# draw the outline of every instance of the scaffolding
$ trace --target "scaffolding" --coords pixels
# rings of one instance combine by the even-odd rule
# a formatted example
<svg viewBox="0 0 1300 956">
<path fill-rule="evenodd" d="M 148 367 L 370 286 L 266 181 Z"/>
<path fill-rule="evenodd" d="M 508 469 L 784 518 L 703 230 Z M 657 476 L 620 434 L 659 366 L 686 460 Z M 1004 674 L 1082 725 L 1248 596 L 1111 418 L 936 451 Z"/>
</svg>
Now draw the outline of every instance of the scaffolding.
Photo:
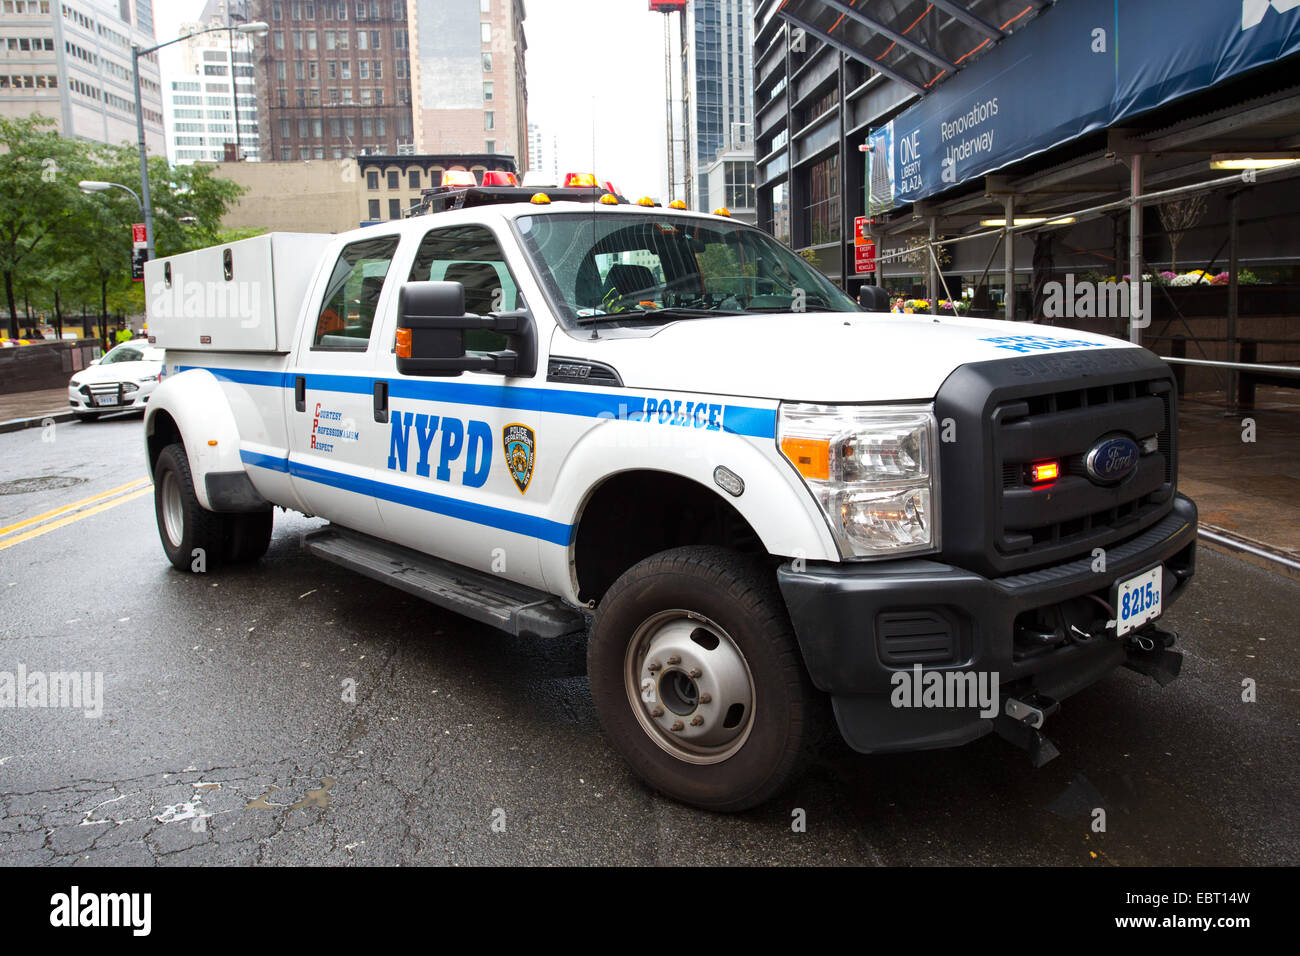
<svg viewBox="0 0 1300 956">
<path fill-rule="evenodd" d="M 1146 191 L 1142 189 L 1142 155 L 1129 156 L 1131 175 L 1130 194 L 1119 199 L 1055 213 L 1039 222 L 1015 224 L 1015 196 L 1004 196 L 1004 225 L 955 236 L 939 237 L 937 233 L 940 216 L 932 212 L 922 216 L 915 226 L 926 226 L 928 233 L 915 248 L 877 255 L 878 270 L 883 262 L 915 256 L 919 247 L 924 249 L 929 278 L 928 288 L 931 314 L 939 314 L 937 293 L 941 287 L 948 301 L 953 299 L 941 269 L 936 248 L 991 238 L 995 241 L 988 260 L 990 266 L 1000 247 L 1005 251 L 1005 289 L 1013 289 L 1015 262 L 1014 237 L 1065 228 L 1118 211 L 1129 213 L 1129 340 L 1142 345 L 1143 333 L 1153 317 L 1141 315 L 1142 292 L 1143 274 L 1142 244 L 1144 236 L 1141 212 L 1146 207 L 1222 189 L 1245 188 L 1264 182 L 1300 177 L 1300 159 L 1286 165 L 1247 170 L 1168 189 Z M 1275 376 L 1285 379 L 1300 377 L 1300 367 L 1247 361 L 1219 361 L 1175 355 L 1162 355 L 1163 360 L 1175 365 L 1206 367 L 1231 371 L 1224 386 L 1229 406 L 1238 403 L 1240 376 L 1244 372 L 1252 381 L 1271 382 Z M 1239 270 L 1235 268 L 1236 250 L 1235 203 L 1232 204 L 1228 244 L 1230 261 L 1228 288 L 1228 333 L 1226 343 L 1229 355 L 1238 349 L 1237 312 Z M 1005 319 L 1014 320 L 1014 296 L 1008 293 L 1004 301 Z"/>
</svg>

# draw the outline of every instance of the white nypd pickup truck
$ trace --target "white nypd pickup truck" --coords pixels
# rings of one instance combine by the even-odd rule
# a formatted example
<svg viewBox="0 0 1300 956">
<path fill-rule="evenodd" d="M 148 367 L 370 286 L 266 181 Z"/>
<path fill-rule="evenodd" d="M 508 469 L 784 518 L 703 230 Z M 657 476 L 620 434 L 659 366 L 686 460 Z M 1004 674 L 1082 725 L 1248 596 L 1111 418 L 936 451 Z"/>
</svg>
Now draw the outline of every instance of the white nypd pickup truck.
<svg viewBox="0 0 1300 956">
<path fill-rule="evenodd" d="M 1118 340 L 1062 329 L 963 318 L 880 314 L 878 302 L 856 303 L 776 239 L 726 217 L 626 201 L 592 187 L 471 186 L 430 191 L 426 214 L 333 236 L 276 233 L 146 264 L 150 339 L 166 349 L 166 376 L 149 401 L 144 430 L 162 547 L 176 569 L 254 561 L 267 550 L 276 506 L 329 520 L 305 540 L 308 552 L 515 635 L 541 639 L 587 634 L 590 687 L 606 736 L 646 782 L 671 797 L 709 810 L 738 811 L 766 800 L 794 775 L 828 699 L 842 738 L 863 754 L 956 746 L 995 731 L 1043 763 L 1057 753 L 1041 727 L 1065 698 L 1124 665 L 1168 684 L 1182 661 L 1158 619 L 1194 574 L 1196 506 L 1176 492 L 1176 390 L 1170 369 L 1150 352 Z"/>
</svg>

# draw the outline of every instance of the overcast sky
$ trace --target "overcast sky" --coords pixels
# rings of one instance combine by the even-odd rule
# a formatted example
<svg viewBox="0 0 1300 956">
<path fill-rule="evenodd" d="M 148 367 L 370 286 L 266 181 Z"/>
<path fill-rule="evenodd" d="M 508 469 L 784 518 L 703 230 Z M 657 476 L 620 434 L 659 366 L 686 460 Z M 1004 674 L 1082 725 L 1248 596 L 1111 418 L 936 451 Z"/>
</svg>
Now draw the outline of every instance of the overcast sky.
<svg viewBox="0 0 1300 956">
<path fill-rule="evenodd" d="M 528 119 L 542 127 L 548 172 L 553 140 L 559 171 L 593 171 L 631 197 L 666 194 L 666 148 L 663 45 L 663 15 L 649 12 L 647 0 L 526 0 Z M 197 18 L 204 5 L 203 0 L 166 0 L 154 3 L 158 41 L 178 36 L 180 23 Z M 175 47 L 162 51 L 164 68 L 179 69 L 179 51 Z M 678 16 L 672 18 L 674 37 L 678 30 Z"/>
</svg>

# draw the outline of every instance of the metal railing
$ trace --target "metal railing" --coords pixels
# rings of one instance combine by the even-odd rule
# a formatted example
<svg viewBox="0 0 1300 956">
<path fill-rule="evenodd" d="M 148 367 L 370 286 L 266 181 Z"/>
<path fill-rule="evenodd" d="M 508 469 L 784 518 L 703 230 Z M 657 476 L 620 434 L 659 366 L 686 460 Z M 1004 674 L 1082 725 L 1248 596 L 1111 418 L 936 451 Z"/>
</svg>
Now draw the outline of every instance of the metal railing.
<svg viewBox="0 0 1300 956">
<path fill-rule="evenodd" d="M 1300 376 L 1300 366 L 1296 366 L 1235 362 L 1165 356 L 1159 357 L 1167 363 L 1220 368 L 1251 372 L 1262 372 L 1296 376 Z"/>
</svg>

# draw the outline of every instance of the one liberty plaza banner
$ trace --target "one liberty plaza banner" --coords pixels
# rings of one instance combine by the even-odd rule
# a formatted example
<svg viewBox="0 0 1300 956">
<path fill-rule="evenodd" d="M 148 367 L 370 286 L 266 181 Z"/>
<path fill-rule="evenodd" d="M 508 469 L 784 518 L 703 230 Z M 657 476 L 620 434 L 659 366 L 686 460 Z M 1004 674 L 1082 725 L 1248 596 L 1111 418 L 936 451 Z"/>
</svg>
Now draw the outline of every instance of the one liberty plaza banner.
<svg viewBox="0 0 1300 956">
<path fill-rule="evenodd" d="M 1033 155 L 1300 51 L 1300 0 L 1060 0 L 1031 23 L 870 136 L 870 215 L 888 210 L 886 183 L 896 205 L 920 200 Z M 888 153 L 877 147 L 891 141 Z M 878 165 L 887 155 L 889 167 Z"/>
</svg>

